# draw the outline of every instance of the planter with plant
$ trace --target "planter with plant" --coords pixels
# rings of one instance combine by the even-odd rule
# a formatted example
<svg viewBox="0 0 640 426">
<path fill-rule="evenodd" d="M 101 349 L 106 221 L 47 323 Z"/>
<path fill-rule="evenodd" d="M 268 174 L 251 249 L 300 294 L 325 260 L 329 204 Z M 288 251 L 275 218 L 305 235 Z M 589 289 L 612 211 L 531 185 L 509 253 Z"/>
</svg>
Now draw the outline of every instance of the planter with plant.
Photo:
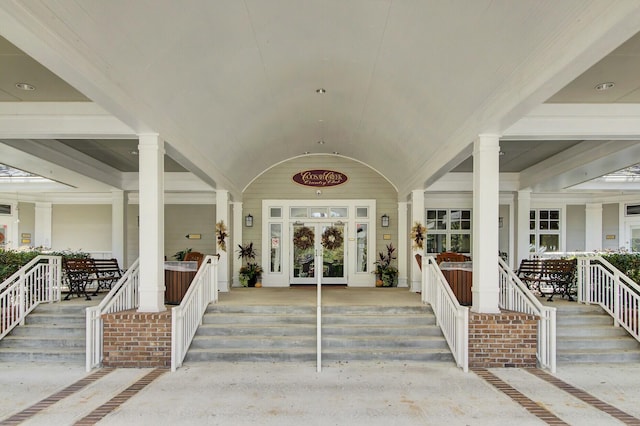
<svg viewBox="0 0 640 426">
<path fill-rule="evenodd" d="M 244 287 L 255 287 L 257 282 L 263 272 L 263 268 L 258 263 L 254 262 L 257 254 L 252 242 L 245 245 L 238 245 L 238 258 L 243 260 L 243 264 L 239 271 L 239 276 L 240 284 Z"/>
<path fill-rule="evenodd" d="M 398 279 L 398 268 L 391 263 L 397 258 L 394 254 L 396 249 L 391 243 L 386 246 L 386 252 L 379 252 L 378 258 L 374 264 L 375 268 L 373 272 L 376 276 L 376 286 L 389 287 L 396 287 Z"/>
</svg>

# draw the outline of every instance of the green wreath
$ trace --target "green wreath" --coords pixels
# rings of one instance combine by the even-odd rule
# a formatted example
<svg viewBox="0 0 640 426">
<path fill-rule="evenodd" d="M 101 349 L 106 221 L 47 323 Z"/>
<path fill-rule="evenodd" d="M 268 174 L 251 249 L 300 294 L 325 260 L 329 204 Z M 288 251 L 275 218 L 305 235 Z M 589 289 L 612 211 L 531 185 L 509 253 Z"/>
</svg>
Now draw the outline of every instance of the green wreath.
<svg viewBox="0 0 640 426">
<path fill-rule="evenodd" d="M 344 240 L 342 231 L 338 227 L 332 226 L 326 229 L 322 234 L 321 243 L 324 248 L 329 250 L 333 250 L 341 248 Z"/>
<path fill-rule="evenodd" d="M 298 249 L 302 250 L 306 250 L 314 246 L 314 237 L 315 239 L 314 231 L 308 227 L 304 226 L 297 229 L 294 233 L 293 240 L 294 246 Z"/>
</svg>

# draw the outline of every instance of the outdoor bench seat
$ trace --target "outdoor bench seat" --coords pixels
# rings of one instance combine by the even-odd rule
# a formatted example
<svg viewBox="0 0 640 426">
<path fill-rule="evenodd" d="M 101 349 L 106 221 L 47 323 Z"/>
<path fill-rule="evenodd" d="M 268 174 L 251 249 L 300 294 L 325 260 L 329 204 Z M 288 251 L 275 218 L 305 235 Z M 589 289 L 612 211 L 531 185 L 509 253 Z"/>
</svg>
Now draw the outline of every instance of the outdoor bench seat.
<svg viewBox="0 0 640 426">
<path fill-rule="evenodd" d="M 539 292 L 541 295 L 548 296 L 547 301 L 553 301 L 553 296 L 557 294 L 563 297 L 567 296 L 570 301 L 574 300 L 572 296 L 575 294 L 575 288 L 574 281 L 577 263 L 576 259 L 569 260 L 563 259 L 523 259 L 516 273 L 521 280 L 530 290 Z"/>
<path fill-rule="evenodd" d="M 71 295 L 84 296 L 87 301 L 91 299 L 87 293 L 87 286 L 95 283 L 94 297 L 101 289 L 109 289 L 122 277 L 122 272 L 118 264 L 117 259 L 90 259 L 74 258 L 63 260 L 63 270 L 69 286 L 69 291 L 64 300 L 68 300 Z"/>
</svg>

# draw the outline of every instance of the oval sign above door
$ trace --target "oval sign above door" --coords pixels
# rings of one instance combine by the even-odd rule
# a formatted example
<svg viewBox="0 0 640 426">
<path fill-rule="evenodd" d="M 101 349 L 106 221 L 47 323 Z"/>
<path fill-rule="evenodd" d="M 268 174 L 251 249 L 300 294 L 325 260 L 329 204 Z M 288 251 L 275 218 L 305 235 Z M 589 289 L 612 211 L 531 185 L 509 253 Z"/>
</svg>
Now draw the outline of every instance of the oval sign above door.
<svg viewBox="0 0 640 426">
<path fill-rule="evenodd" d="M 303 171 L 296 174 L 292 177 L 293 181 L 301 185 L 311 187 L 325 187 L 341 185 L 347 182 L 348 178 L 346 175 L 340 172 L 328 170 L 306 170 L 308 171 Z"/>
</svg>

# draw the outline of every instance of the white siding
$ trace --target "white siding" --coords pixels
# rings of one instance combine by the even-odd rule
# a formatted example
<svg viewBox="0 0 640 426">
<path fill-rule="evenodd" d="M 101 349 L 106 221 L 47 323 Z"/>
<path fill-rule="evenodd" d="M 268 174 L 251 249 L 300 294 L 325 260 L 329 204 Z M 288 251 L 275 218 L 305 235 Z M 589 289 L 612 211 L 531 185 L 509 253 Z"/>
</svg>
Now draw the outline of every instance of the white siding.
<svg viewBox="0 0 640 426">
<path fill-rule="evenodd" d="M 111 205 L 89 205 L 53 204 L 52 209 L 52 250 L 59 250 L 106 251 L 112 251 L 111 240 L 111 229 L 112 225 L 111 216 Z"/>
</svg>

